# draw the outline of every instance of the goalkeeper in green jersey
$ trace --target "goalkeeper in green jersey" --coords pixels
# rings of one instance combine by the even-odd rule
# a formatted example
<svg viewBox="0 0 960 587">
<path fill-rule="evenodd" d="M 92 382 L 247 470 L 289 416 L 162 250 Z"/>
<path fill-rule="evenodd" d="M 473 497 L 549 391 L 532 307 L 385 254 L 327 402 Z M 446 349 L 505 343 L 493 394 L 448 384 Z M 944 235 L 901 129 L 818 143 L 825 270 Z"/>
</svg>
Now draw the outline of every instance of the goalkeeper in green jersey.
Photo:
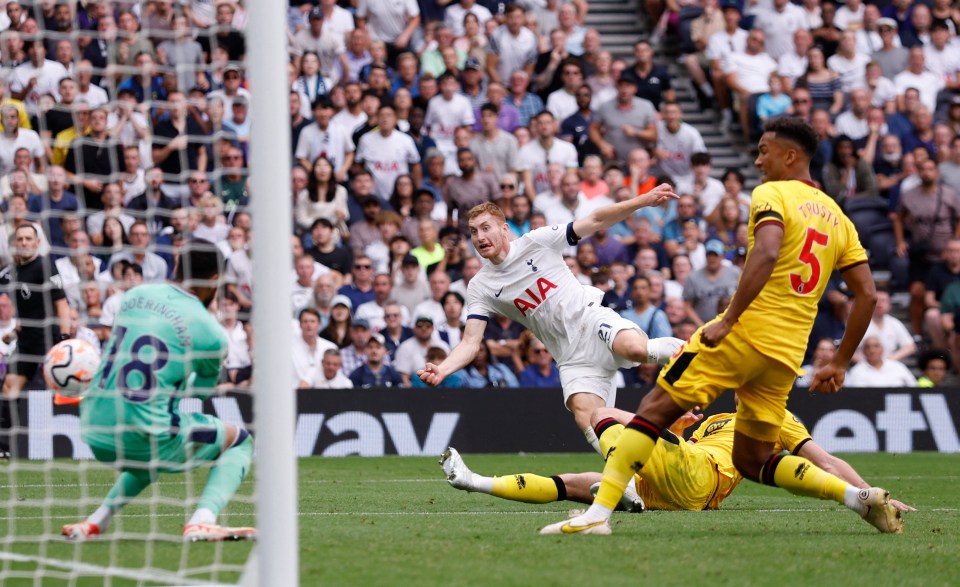
<svg viewBox="0 0 960 587">
<path fill-rule="evenodd" d="M 196 239 L 183 246 L 175 272 L 176 284 L 147 284 L 134 287 L 123 296 L 102 363 L 80 405 L 81 433 L 97 460 L 118 467 L 120 476 L 98 509 L 84 521 L 64 526 L 61 533 L 69 539 L 81 541 L 94 539 L 106 530 L 113 516 L 163 473 L 182 472 L 204 465 L 213 465 L 195 512 L 182 530 L 184 541 L 206 541 L 252 539 L 257 532 L 252 528 L 231 528 L 217 525 L 217 516 L 237 490 L 251 465 L 254 441 L 246 430 L 205 414 L 179 412 L 181 397 L 208 397 L 218 382 L 228 343 L 224 330 L 206 308 L 216 295 L 223 259 L 214 244 Z"/>
</svg>

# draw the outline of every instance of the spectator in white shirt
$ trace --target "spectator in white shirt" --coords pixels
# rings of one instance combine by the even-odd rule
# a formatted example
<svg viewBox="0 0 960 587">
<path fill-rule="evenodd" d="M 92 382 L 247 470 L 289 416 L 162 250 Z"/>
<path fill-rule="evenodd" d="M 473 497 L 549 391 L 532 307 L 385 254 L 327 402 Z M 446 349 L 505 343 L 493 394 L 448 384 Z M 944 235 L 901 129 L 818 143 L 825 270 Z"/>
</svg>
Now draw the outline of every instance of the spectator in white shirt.
<svg viewBox="0 0 960 587">
<path fill-rule="evenodd" d="M 420 156 L 415 143 L 410 136 L 395 130 L 397 118 L 394 108 L 389 105 L 381 105 L 378 111 L 378 130 L 366 133 L 360 138 L 355 158 L 369 169 L 375 181 L 375 193 L 385 200 L 391 196 L 397 177 L 407 174 L 413 175 L 415 185 L 419 185 L 421 180 Z"/>
<path fill-rule="evenodd" d="M 464 24 L 464 16 L 469 13 L 477 16 L 481 29 L 485 27 L 487 22 L 493 18 L 491 12 L 485 7 L 476 3 L 476 0 L 461 0 L 457 3 L 452 3 L 447 6 L 444 17 L 444 23 L 456 37 L 461 37 L 465 35 Z"/>
<path fill-rule="evenodd" d="M 319 378 L 319 372 L 324 353 L 328 350 L 337 348 L 335 344 L 319 337 L 321 319 L 319 313 L 311 308 L 306 308 L 300 312 L 299 319 L 300 335 L 294 337 L 292 353 L 294 375 L 298 389 L 311 388 Z"/>
<path fill-rule="evenodd" d="M 944 78 L 947 88 L 953 90 L 960 88 L 960 82 L 957 75 L 960 70 L 960 45 L 955 38 L 951 38 L 950 31 L 946 22 L 937 20 L 933 24 L 931 30 L 931 43 L 924 46 L 925 64 L 927 70 Z"/>
<path fill-rule="evenodd" d="M 529 198 L 534 199 L 538 193 L 550 189 L 547 174 L 548 167 L 552 163 L 557 163 L 563 167 L 576 170 L 579 166 L 577 150 L 571 143 L 557 139 L 558 122 L 550 111 L 544 110 L 536 116 L 538 138 L 523 146 L 519 151 L 519 163 L 518 168 L 522 173 L 525 192 Z"/>
<path fill-rule="evenodd" d="M 42 173 L 45 167 L 45 150 L 42 142 L 37 132 L 29 129 L 20 128 L 20 116 L 19 111 L 15 105 L 9 103 L 3 105 L 0 111 L 3 123 L 3 131 L 0 135 L 0 176 L 5 176 L 16 167 L 14 161 L 18 150 L 24 148 L 30 152 L 32 163 L 28 171 Z"/>
<path fill-rule="evenodd" d="M 765 36 L 762 31 L 755 29 L 748 34 L 745 53 L 733 53 L 729 56 L 724 71 L 727 85 L 735 95 L 738 102 L 735 106 L 740 111 L 740 122 L 745 138 L 749 144 L 749 100 L 751 95 L 769 91 L 769 75 L 777 70 L 777 63 L 765 51 Z"/>
<path fill-rule="evenodd" d="M 891 303 L 889 293 L 882 291 L 877 291 L 877 301 L 871 321 L 864 336 L 864 341 L 871 337 L 876 337 L 881 343 L 884 358 L 900 361 L 917 353 L 917 347 L 911 335 L 904 324 L 897 318 L 889 314 Z M 859 351 L 862 352 L 864 346 L 862 343 Z"/>
<path fill-rule="evenodd" d="M 856 31 L 861 27 L 864 19 L 865 11 L 865 7 L 862 0 L 846 0 L 844 4 L 838 8 L 834 20 L 834 24 L 842 30 Z"/>
<path fill-rule="evenodd" d="M 682 121 L 682 110 L 678 103 L 665 102 L 661 107 L 661 114 L 662 120 L 658 123 L 657 144 L 654 153 L 658 161 L 658 166 L 662 172 L 667 174 L 677 183 L 690 180 L 692 176 L 691 157 L 694 153 L 700 153 L 708 150 L 699 131 L 693 126 Z"/>
<path fill-rule="evenodd" d="M 884 357 L 884 348 L 878 336 L 870 336 L 864 339 L 863 346 L 864 360 L 858 363 L 848 371 L 845 383 L 847 387 L 917 387 L 917 379 L 902 362 Z"/>
<path fill-rule="evenodd" d="M 524 8 L 518 4 L 508 4 L 505 13 L 505 23 L 490 34 L 489 45 L 486 62 L 486 68 L 489 80 L 505 83 L 514 71 L 524 71 L 528 77 L 532 74 L 538 55 L 538 42 L 536 34 L 525 26 L 526 16 Z"/>
<path fill-rule="evenodd" d="M 323 353 L 323 357 L 321 361 L 321 366 L 313 383 L 313 388 L 318 389 L 353 389 L 353 384 L 349 377 L 341 372 L 342 364 L 342 360 L 340 352 L 336 349 L 328 349 Z"/>
<path fill-rule="evenodd" d="M 778 73 L 782 80 L 786 89 L 793 89 L 797 79 L 801 77 L 806 73 L 808 66 L 807 54 L 809 50 L 813 45 L 813 37 L 809 30 L 805 29 L 799 29 L 793 34 L 794 46 L 794 51 L 783 54 L 779 59 L 778 64 Z"/>
<path fill-rule="evenodd" d="M 869 92 L 865 89 L 861 88 L 857 88 L 850 92 L 850 105 L 849 109 L 841 113 L 837 118 L 835 122 L 836 131 L 838 135 L 845 135 L 857 142 L 869 134 L 867 116 L 871 104 L 871 100 Z"/>
<path fill-rule="evenodd" d="M 561 75 L 562 87 L 549 94 L 545 107 L 554 115 L 556 119 L 561 121 L 577 112 L 578 108 L 575 94 L 577 89 L 583 84 L 583 72 L 579 63 L 574 58 L 567 58 L 561 65 Z"/>
<path fill-rule="evenodd" d="M 68 76 L 68 72 L 60 63 L 46 58 L 46 48 L 42 39 L 37 38 L 26 43 L 26 47 L 29 60 L 14 69 L 10 78 L 10 90 L 13 98 L 23 101 L 30 114 L 37 114 L 39 110 L 40 97 L 49 93 L 55 100 L 59 100 L 58 86 L 61 79 Z"/>
<path fill-rule="evenodd" d="M 454 137 L 456 129 L 463 126 L 473 127 L 475 120 L 474 111 L 468 98 L 459 93 L 460 85 L 453 73 L 448 71 L 440 76 L 439 81 L 440 94 L 430 98 L 424 122 L 424 126 L 445 158 L 445 169 L 452 169 L 456 167 L 456 148 Z"/>
<path fill-rule="evenodd" d="M 763 31 L 766 36 L 766 51 L 773 59 L 778 60 L 781 56 L 794 51 L 793 36 L 796 31 L 804 28 L 805 15 L 803 9 L 787 0 L 773 0 L 772 5 L 769 9 L 759 11 L 755 20 L 754 27 Z"/>
<path fill-rule="evenodd" d="M 742 17 L 736 2 L 723 2 L 722 11 L 724 22 L 724 30 L 714 33 L 708 40 L 705 55 L 710 62 L 714 80 L 714 92 L 717 98 L 722 117 L 721 124 L 725 127 L 729 126 L 732 121 L 730 110 L 730 93 L 724 73 L 728 70 L 727 62 L 731 54 L 744 52 L 746 48 L 746 41 L 749 33 L 739 26 Z"/>
<path fill-rule="evenodd" d="M 857 52 L 865 55 L 872 56 L 874 52 L 879 51 L 883 46 L 883 42 L 878 29 L 878 22 L 880 18 L 880 9 L 875 5 L 869 4 L 864 7 L 863 28 L 856 31 L 857 45 Z M 897 46 L 899 46 L 899 37 L 897 37 Z"/>
<path fill-rule="evenodd" d="M 944 83 L 943 78 L 927 70 L 926 65 L 924 48 L 919 46 L 910 48 L 907 69 L 896 75 L 893 81 L 897 92 L 897 109 L 902 112 L 906 110 L 904 95 L 908 89 L 913 88 L 919 92 L 921 103 L 931 112 L 936 111 L 936 101 L 938 92 L 943 88 Z"/>
<path fill-rule="evenodd" d="M 837 52 L 827 60 L 827 67 L 839 75 L 843 93 L 850 93 L 853 89 L 865 87 L 865 69 L 870 60 L 869 56 L 857 52 L 857 44 L 855 32 L 849 30 L 842 32 Z"/>
<path fill-rule="evenodd" d="M 367 29 L 372 38 L 384 42 L 387 46 L 390 63 L 401 52 L 407 49 L 420 24 L 420 10 L 416 0 L 359 0 L 357 4 L 356 19 L 358 27 Z"/>
</svg>

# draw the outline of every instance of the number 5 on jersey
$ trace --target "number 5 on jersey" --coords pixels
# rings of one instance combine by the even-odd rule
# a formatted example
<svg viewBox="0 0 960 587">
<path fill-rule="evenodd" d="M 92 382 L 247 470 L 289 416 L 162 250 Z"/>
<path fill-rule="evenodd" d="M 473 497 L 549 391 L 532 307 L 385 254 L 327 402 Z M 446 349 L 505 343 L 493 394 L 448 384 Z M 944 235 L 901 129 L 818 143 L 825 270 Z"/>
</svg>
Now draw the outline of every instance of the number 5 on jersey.
<svg viewBox="0 0 960 587">
<path fill-rule="evenodd" d="M 800 262 L 810 267 L 810 278 L 805 281 L 799 273 L 789 273 L 790 281 L 792 289 L 800 294 L 806 294 L 815 291 L 820 280 L 822 271 L 819 258 L 814 254 L 813 249 L 814 243 L 824 248 L 828 243 L 828 235 L 818 231 L 814 228 L 808 227 L 804 244 L 798 258 Z"/>
</svg>

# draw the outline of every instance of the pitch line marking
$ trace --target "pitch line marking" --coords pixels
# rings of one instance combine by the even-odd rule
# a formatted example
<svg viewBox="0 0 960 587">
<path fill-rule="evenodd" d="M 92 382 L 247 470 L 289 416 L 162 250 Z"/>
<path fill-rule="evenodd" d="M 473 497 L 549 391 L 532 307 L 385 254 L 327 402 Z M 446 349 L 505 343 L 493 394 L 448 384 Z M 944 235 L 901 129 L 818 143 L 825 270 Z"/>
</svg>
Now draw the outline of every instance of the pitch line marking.
<svg viewBox="0 0 960 587">
<path fill-rule="evenodd" d="M 107 576 L 148 582 L 152 584 L 166 583 L 180 585 L 220 586 L 225 584 L 188 578 L 156 568 L 146 570 L 97 565 L 83 562 L 63 560 L 0 551 L 0 560 L 15 562 L 37 563 L 41 565 L 59 568 L 82 575 Z"/>
<path fill-rule="evenodd" d="M 560 510 L 527 510 L 513 511 L 491 510 L 489 511 L 428 511 L 420 512 L 396 511 L 378 512 L 374 511 L 354 512 L 298 512 L 299 517 L 328 517 L 373 516 L 413 517 L 418 516 L 476 516 L 491 515 L 518 516 L 552 514 L 565 513 Z M 846 508 L 777 508 L 708 510 L 717 513 L 829 513 L 846 511 Z M 71 520 L 75 518 L 40 516 L 0 516 L 0 521 L 5 521 Z M 123 518 L 157 518 L 184 517 L 184 513 L 168 513 L 142 514 L 122 514 Z M 960 508 L 921 508 L 918 513 L 953 513 L 960 512 Z M 682 510 L 673 511 L 661 510 L 649 510 L 643 514 L 656 515 L 679 513 L 698 513 Z M 226 516 L 243 517 L 253 517 L 253 514 L 234 513 Z"/>
</svg>

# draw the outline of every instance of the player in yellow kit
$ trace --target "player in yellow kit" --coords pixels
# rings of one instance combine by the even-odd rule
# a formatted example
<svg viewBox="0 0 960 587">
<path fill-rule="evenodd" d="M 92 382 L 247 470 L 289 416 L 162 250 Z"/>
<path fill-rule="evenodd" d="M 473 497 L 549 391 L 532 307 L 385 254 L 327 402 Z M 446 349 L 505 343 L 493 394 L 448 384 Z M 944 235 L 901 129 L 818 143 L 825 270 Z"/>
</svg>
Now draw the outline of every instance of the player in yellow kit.
<svg viewBox="0 0 960 587">
<path fill-rule="evenodd" d="M 688 441 L 683 442 L 683 430 L 704 418 L 689 411 L 663 432 L 648 462 L 634 478 L 636 492 L 641 499 L 621 500 L 622 509 L 634 512 L 648 510 L 690 510 L 719 509 L 721 502 L 730 495 L 743 478 L 733 465 L 732 456 L 736 413 L 724 413 L 713 415 L 702 421 Z M 457 489 L 486 493 L 505 499 L 530 503 L 547 503 L 563 499 L 588 503 L 592 501 L 591 486 L 599 482 L 602 475 L 596 472 L 568 473 L 548 477 L 527 473 L 495 477 L 485 477 L 470 470 L 456 450 L 451 447 L 442 456 L 440 462 L 450 484 Z M 774 448 L 778 452 L 785 450 L 805 458 L 860 488 L 870 487 L 848 463 L 830 454 L 814 442 L 804 425 L 788 411 Z M 611 454 L 624 427 L 631 420 L 632 414 L 615 408 L 600 408 L 593 416 L 595 430 L 605 454 Z M 897 509 L 910 511 L 914 509 L 891 499 Z"/>
<path fill-rule="evenodd" d="M 786 412 L 786 401 L 799 369 L 819 301 L 831 272 L 839 270 L 855 297 L 845 333 L 833 361 L 816 373 L 810 390 L 832 393 L 840 390 L 851 358 L 868 325 L 876 302 L 876 288 L 854 227 L 835 202 L 813 185 L 808 167 L 819 146 L 816 134 L 808 124 L 796 118 L 779 118 L 766 124 L 755 163 L 762 173 L 762 184 L 753 191 L 749 223 L 749 250 L 738 288 L 725 312 L 699 329 L 664 368 L 653 390 L 644 397 L 633 420 L 626 427 L 604 469 L 603 482 L 591 507 L 582 515 L 542 528 L 542 534 L 610 534 L 608 520 L 629 481 L 649 460 L 662 430 L 694 406 L 708 406 L 726 389 L 735 389 L 740 397 L 732 454 L 733 464 L 744 478 L 783 488 L 795 494 L 834 500 L 853 510 L 882 532 L 903 532 L 899 511 L 889 503 L 889 493 L 881 488 L 859 489 L 800 456 L 778 454 L 773 450 Z"/>
</svg>

